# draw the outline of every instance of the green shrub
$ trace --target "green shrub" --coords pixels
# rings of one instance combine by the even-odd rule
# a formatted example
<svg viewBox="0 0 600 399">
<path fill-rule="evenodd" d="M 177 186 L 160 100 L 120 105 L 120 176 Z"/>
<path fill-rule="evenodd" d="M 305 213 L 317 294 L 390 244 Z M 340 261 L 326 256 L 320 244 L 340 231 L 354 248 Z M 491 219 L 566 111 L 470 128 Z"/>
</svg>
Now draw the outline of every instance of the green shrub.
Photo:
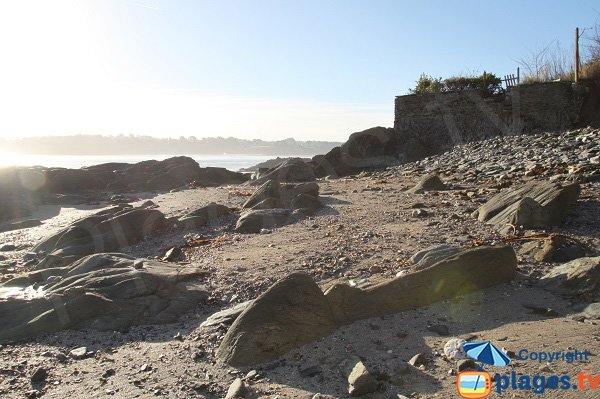
<svg viewBox="0 0 600 399">
<path fill-rule="evenodd" d="M 444 80 L 445 91 L 454 92 L 458 92 L 466 90 L 477 90 L 483 95 L 491 95 L 503 92 L 502 81 L 499 77 L 491 73 L 484 72 L 482 75 L 466 77 L 464 76 L 452 77 Z"/>
<path fill-rule="evenodd" d="M 444 80 L 440 78 L 436 79 L 423 73 L 418 80 L 414 89 L 409 90 L 409 94 L 428 94 L 440 92 L 459 92 L 467 90 L 478 90 L 483 96 L 492 95 L 504 92 L 502 85 L 502 80 L 494 74 L 485 72 L 479 76 L 461 76 L 451 77 Z"/>
<path fill-rule="evenodd" d="M 441 77 L 437 79 L 422 73 L 419 79 L 416 83 L 416 87 L 413 89 L 409 89 L 409 94 L 429 94 L 443 91 L 443 83 Z"/>
</svg>

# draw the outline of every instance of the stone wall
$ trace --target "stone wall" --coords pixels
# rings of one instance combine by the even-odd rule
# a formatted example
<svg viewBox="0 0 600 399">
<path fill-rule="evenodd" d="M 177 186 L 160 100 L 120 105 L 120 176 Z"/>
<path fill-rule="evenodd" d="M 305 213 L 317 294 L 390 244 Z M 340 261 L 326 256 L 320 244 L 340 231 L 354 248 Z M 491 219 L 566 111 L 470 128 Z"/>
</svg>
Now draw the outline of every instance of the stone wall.
<svg viewBox="0 0 600 399">
<path fill-rule="evenodd" d="M 582 100 L 581 90 L 575 89 L 571 82 L 549 82 L 527 85 L 521 85 L 510 89 L 506 94 L 489 97 L 484 97 L 472 91 L 400 96 L 396 97 L 394 130 L 404 147 L 404 161 L 413 161 L 445 150 L 455 145 L 499 135 L 527 134 L 539 131 L 549 131 L 565 129 L 573 126 L 578 120 L 578 114 Z"/>
</svg>

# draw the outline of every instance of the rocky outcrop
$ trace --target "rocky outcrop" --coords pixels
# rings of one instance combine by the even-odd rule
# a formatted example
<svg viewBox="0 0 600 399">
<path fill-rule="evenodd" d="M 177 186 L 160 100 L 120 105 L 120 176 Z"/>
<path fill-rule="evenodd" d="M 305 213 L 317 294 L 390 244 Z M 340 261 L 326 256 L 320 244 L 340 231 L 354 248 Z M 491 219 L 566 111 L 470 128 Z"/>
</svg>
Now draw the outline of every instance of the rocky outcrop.
<svg viewBox="0 0 600 399">
<path fill-rule="evenodd" d="M 258 179 L 252 182 L 254 184 L 261 184 L 269 180 L 273 180 L 279 182 L 307 182 L 315 180 L 315 174 L 312 167 L 301 159 L 299 158 L 292 158 L 284 161 L 276 167 L 264 173 L 262 173 Z"/>
<path fill-rule="evenodd" d="M 213 223 L 222 217 L 232 213 L 231 209 L 224 205 L 213 203 L 207 205 L 188 213 L 180 218 L 178 222 L 183 226 L 189 228 L 193 228 L 202 226 Z"/>
<path fill-rule="evenodd" d="M 298 273 L 293 274 L 275 284 L 252 303 L 236 320 L 228 331 L 219 348 L 217 355 L 220 360 L 235 366 L 246 366 L 272 360 L 294 348 L 312 341 L 329 333 L 338 326 L 362 319 L 392 314 L 426 305 L 458 295 L 510 281 L 516 272 L 517 257 L 511 247 L 482 247 L 466 250 L 446 258 L 426 269 L 388 281 L 364 290 L 343 284 L 335 284 L 324 295 L 314 281 L 306 275 Z"/>
<path fill-rule="evenodd" d="M 413 269 L 417 270 L 424 269 L 431 266 L 448 257 L 456 254 L 462 251 L 457 248 L 446 245 L 435 245 L 426 248 L 414 254 L 410 259 L 413 264 Z"/>
<path fill-rule="evenodd" d="M 380 168 L 400 163 L 402 156 L 402 145 L 398 140 L 394 130 L 390 128 L 375 127 L 361 132 L 353 133 L 346 142 L 339 147 L 336 147 L 326 154 L 313 157 L 312 162 L 314 166 L 316 176 L 321 177 L 329 175 L 338 176 L 343 176 L 352 174 L 362 170 Z"/>
<path fill-rule="evenodd" d="M 32 249 L 35 252 L 48 254 L 49 258 L 42 261 L 37 267 L 51 267 L 58 262 L 63 265 L 62 257 L 71 260 L 95 253 L 116 251 L 136 243 L 166 226 L 166 219 L 160 211 L 152 209 L 135 209 L 119 207 L 113 207 L 76 221 L 66 228 L 43 240 Z"/>
<path fill-rule="evenodd" d="M 565 264 L 555 267 L 540 280 L 540 284 L 547 289 L 556 293 L 569 296 L 578 297 L 589 302 L 595 301 L 600 299 L 600 257 L 587 257 L 573 260 Z"/>
<path fill-rule="evenodd" d="M 396 313 L 433 303 L 440 300 L 450 298 L 458 294 L 488 287 L 509 281 L 515 276 L 517 260 L 514 250 L 508 246 L 502 247 L 481 247 L 470 249 L 448 257 L 427 268 L 363 290 L 343 284 L 335 284 L 325 294 L 337 322 L 343 324 L 362 319 Z"/>
<path fill-rule="evenodd" d="M 0 331 L 0 342 L 29 338 L 70 328 L 90 328 L 100 330 L 119 330 L 133 325 L 175 322 L 183 314 L 194 308 L 208 297 L 207 288 L 196 281 L 203 274 L 198 269 L 143 259 L 136 259 L 123 254 L 104 253 L 88 256 L 65 267 L 57 267 L 33 272 L 0 285 L 0 322 L 3 327 Z"/>
<path fill-rule="evenodd" d="M 235 231 L 242 233 L 255 233 L 259 232 L 263 229 L 267 229 L 284 224 L 287 220 L 290 213 L 289 209 L 276 208 L 274 209 L 264 209 L 252 210 L 242 213 L 236 224 Z"/>
<path fill-rule="evenodd" d="M 575 183 L 564 185 L 551 182 L 530 182 L 518 187 L 504 190 L 492 198 L 472 214 L 480 221 L 495 225 L 505 230 L 507 225 L 520 226 L 524 228 L 545 228 L 564 223 L 570 205 L 576 202 L 580 192 L 580 184 Z"/>
<path fill-rule="evenodd" d="M 261 229 L 267 229 L 285 223 L 290 215 L 300 218 L 311 214 L 322 206 L 318 198 L 319 192 L 319 186 L 314 182 L 299 184 L 282 184 L 275 180 L 268 180 L 257 189 L 248 199 L 242 207 L 242 214 L 239 219 L 236 226 L 236 231 L 244 233 L 256 233 L 261 231 Z M 293 214 L 292 211 L 298 211 Z"/>
<path fill-rule="evenodd" d="M 315 282 L 307 275 L 299 273 L 294 273 L 276 283 L 256 299 L 236 320 L 226 334 L 217 352 L 217 358 L 231 365 L 242 366 L 270 361 L 294 348 L 301 346 L 329 333 L 337 327 L 323 293 Z"/>
<path fill-rule="evenodd" d="M 26 216 L 32 213 L 39 204 L 56 204 L 83 203 L 99 199 L 102 193 L 108 191 L 120 193 L 142 191 L 161 191 L 175 189 L 187 186 L 213 186 L 242 183 L 249 179 L 249 175 L 230 171 L 223 168 L 201 168 L 196 161 L 189 157 L 181 156 L 158 161 L 150 160 L 134 164 L 120 163 L 108 163 L 77 169 L 32 167 L 4 168 L 0 170 L 0 220 Z"/>
</svg>

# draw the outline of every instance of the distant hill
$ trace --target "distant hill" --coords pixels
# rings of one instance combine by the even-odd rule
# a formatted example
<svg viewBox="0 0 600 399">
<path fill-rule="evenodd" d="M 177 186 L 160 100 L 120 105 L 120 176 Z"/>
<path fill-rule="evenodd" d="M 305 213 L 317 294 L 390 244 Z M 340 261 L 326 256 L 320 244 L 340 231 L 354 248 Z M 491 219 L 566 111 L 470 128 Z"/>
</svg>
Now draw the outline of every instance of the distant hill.
<svg viewBox="0 0 600 399">
<path fill-rule="evenodd" d="M 230 137 L 226 138 L 221 137 L 196 139 L 195 137 L 165 138 L 158 138 L 147 136 L 125 135 L 113 136 L 91 135 L 76 135 L 74 136 L 50 136 L 30 138 L 8 139 L 0 139 L 0 148 L 13 152 L 27 154 L 62 155 L 111 155 L 144 154 L 235 154 L 262 155 L 287 155 L 310 156 L 326 153 L 332 148 L 341 144 L 337 142 L 315 141 L 297 141 L 292 138 L 277 141 L 247 140 Z"/>
</svg>

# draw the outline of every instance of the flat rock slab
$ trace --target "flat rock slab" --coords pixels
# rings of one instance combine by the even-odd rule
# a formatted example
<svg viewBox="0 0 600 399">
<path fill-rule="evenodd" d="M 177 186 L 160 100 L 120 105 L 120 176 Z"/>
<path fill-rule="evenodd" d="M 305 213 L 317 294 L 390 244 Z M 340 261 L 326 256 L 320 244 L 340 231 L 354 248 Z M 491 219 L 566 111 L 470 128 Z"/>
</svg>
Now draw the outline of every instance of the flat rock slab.
<svg viewBox="0 0 600 399">
<path fill-rule="evenodd" d="M 0 285 L 0 323 L 3 327 L 0 331 L 0 342 L 29 338 L 70 328 L 91 328 L 99 330 L 116 330 L 139 324 L 154 324 L 174 322 L 182 315 L 204 301 L 209 295 L 206 286 L 196 281 L 205 273 L 195 268 L 143 259 L 136 259 L 123 254 L 102 253 L 85 257 L 65 267 L 45 269 L 33 272 Z"/>
<path fill-rule="evenodd" d="M 276 283 L 252 303 L 236 320 L 228 331 L 217 352 L 217 357 L 222 361 L 234 366 L 247 366 L 273 360 L 292 349 L 313 341 L 329 333 L 339 326 L 358 320 L 392 314 L 426 305 L 466 293 L 510 281 L 515 276 L 517 261 L 516 254 L 510 246 L 498 247 L 482 247 L 466 250 L 446 258 L 428 268 L 363 290 L 343 284 L 334 285 L 324 294 L 310 276 L 300 273 L 294 273 Z"/>
<path fill-rule="evenodd" d="M 530 182 L 521 186 L 505 190 L 496 195 L 472 214 L 480 221 L 506 229 L 507 225 L 522 226 L 526 228 L 544 228 L 564 223 L 570 205 L 576 202 L 580 192 L 580 186 L 576 183 L 564 185 L 551 182 Z"/>
<path fill-rule="evenodd" d="M 445 299 L 510 281 L 516 273 L 517 259 L 514 250 L 508 246 L 499 247 L 480 247 L 466 250 L 448 257 L 429 267 L 365 289 L 354 288 L 344 284 L 335 284 L 325 294 L 337 323 L 344 324 L 363 319 L 391 314 L 427 305 Z"/>
</svg>

